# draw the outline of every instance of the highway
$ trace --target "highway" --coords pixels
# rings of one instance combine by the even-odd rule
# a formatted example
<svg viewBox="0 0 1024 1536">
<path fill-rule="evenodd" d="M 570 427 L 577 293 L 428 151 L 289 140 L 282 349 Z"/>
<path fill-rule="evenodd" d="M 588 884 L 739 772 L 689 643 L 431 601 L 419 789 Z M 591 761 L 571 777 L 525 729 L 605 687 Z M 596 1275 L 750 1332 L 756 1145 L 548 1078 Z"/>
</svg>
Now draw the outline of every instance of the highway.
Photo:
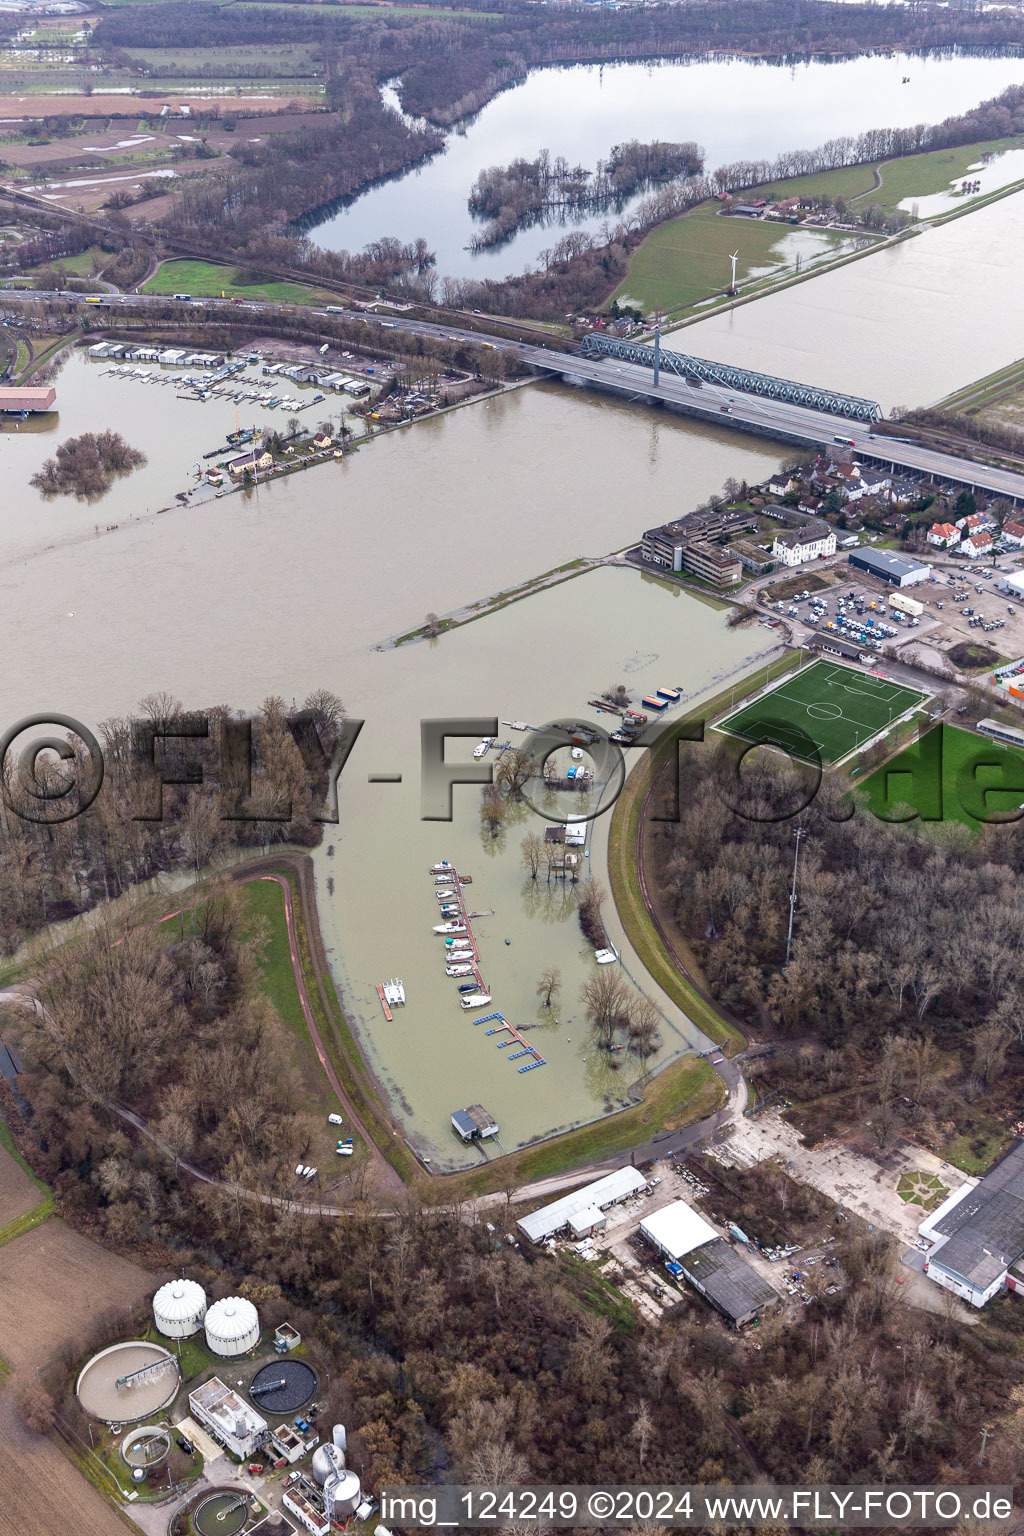
<svg viewBox="0 0 1024 1536">
<path fill-rule="evenodd" d="M 657 387 L 648 368 L 611 359 L 592 359 L 539 346 L 526 341 L 492 336 L 477 329 L 408 318 L 392 310 L 383 328 L 379 317 L 338 306 L 329 316 L 366 324 L 368 336 L 386 346 L 390 329 L 445 341 L 489 346 L 540 370 L 632 400 L 659 405 L 726 428 L 802 445 L 849 443 L 858 454 L 891 468 L 950 482 L 1024 502 L 1024 473 L 990 467 L 872 431 L 870 424 L 854 422 L 833 415 L 707 383 L 697 389 L 675 374 L 662 373 Z M 295 306 L 205 298 L 194 301 L 197 309 L 268 315 L 282 311 L 328 319 L 328 311 Z M 170 296 L 131 294 L 113 299 L 102 306 L 106 315 L 167 305 Z M 0 303 L 9 305 L 37 303 L 79 297 L 52 291 L 0 290 Z"/>
</svg>

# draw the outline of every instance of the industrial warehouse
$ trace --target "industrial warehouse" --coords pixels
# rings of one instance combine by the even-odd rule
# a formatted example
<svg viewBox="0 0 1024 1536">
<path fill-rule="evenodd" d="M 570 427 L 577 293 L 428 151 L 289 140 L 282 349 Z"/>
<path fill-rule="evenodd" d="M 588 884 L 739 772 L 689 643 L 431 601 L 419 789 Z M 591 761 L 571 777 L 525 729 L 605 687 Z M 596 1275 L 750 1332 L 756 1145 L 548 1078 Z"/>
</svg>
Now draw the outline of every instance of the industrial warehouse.
<svg viewBox="0 0 1024 1536">
<path fill-rule="evenodd" d="M 919 1225 L 920 1235 L 932 1243 L 924 1269 L 931 1279 L 980 1309 L 1002 1289 L 1024 1290 L 1024 1273 L 1016 1276 L 1009 1272 L 1024 1257 L 1024 1142 L 1018 1140 L 979 1182 L 970 1181 L 951 1195 Z"/>
<path fill-rule="evenodd" d="M 671 1273 L 677 1270 L 697 1288 L 712 1305 L 737 1327 L 752 1322 L 761 1310 L 779 1302 L 779 1295 L 710 1224 L 682 1199 L 641 1220 L 640 1230 L 646 1240 L 668 1260 Z"/>
</svg>

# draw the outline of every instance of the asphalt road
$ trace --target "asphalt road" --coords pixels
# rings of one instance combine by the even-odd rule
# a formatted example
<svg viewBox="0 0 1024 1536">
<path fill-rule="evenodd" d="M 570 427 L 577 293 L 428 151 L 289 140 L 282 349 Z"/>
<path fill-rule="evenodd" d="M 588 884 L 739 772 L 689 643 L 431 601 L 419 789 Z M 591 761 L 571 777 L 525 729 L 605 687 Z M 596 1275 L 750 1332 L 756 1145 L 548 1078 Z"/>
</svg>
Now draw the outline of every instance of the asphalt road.
<svg viewBox="0 0 1024 1536">
<path fill-rule="evenodd" d="M 657 388 L 649 369 L 607 358 L 595 359 L 563 353 L 523 341 L 488 336 L 477 330 L 391 315 L 383 323 L 380 318 L 338 306 L 341 317 L 366 324 L 369 337 L 378 335 L 383 343 L 389 329 L 451 341 L 488 345 L 535 367 L 645 401 L 681 406 L 701 418 L 740 431 L 746 430 L 787 441 L 832 444 L 837 438 L 884 464 L 1024 501 L 1024 475 L 983 465 L 887 436 L 876 436 L 869 426 L 795 405 L 746 394 L 713 383 L 696 388 L 675 375 L 662 372 Z M 202 308 L 272 314 L 279 310 L 326 316 L 326 310 L 205 298 Z M 103 307 L 108 311 L 167 304 L 167 296 L 134 294 L 121 296 Z M 70 297 L 53 292 L 4 290 L 0 294 L 0 303 L 29 303 Z"/>
</svg>

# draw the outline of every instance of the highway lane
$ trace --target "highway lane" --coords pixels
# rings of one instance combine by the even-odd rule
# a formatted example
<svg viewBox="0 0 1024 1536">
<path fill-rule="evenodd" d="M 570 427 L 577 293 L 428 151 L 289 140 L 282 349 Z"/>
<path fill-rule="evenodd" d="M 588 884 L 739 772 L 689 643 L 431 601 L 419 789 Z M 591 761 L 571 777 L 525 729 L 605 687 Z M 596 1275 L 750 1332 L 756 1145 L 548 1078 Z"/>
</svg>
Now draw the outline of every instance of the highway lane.
<svg viewBox="0 0 1024 1536">
<path fill-rule="evenodd" d="M 872 431 L 871 426 L 785 402 L 772 400 L 711 383 L 698 388 L 663 370 L 657 387 L 650 369 L 609 358 L 593 359 L 538 346 L 528 341 L 489 335 L 473 328 L 409 318 L 393 312 L 385 319 L 341 306 L 325 309 L 207 298 L 192 302 L 210 309 L 272 315 L 277 312 L 346 319 L 366 325 L 368 334 L 386 345 L 390 329 L 452 342 L 488 346 L 534 367 L 642 402 L 658 403 L 723 426 L 800 444 L 833 446 L 837 440 L 891 468 L 980 489 L 1024 503 L 1024 474 L 991 467 Z M 168 295 L 124 295 L 103 306 L 106 314 L 168 304 Z M 1 290 L 0 303 L 27 304 L 76 296 L 43 291 Z"/>
</svg>

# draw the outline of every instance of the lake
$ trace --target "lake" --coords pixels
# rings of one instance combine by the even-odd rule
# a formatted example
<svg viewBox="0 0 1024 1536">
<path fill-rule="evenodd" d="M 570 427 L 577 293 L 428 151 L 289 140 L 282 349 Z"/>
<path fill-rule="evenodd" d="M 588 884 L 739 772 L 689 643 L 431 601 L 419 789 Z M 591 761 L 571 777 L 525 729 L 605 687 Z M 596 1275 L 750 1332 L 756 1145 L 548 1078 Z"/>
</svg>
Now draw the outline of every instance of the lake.
<svg viewBox="0 0 1024 1536">
<path fill-rule="evenodd" d="M 769 158 L 794 148 L 809 149 L 835 136 L 858 133 L 871 128 L 932 122 L 966 109 L 1024 78 L 1024 63 L 1019 56 L 984 56 L 951 51 L 927 55 L 872 55 L 830 62 L 810 60 L 781 64 L 726 58 L 688 62 L 660 61 L 537 69 L 522 83 L 503 92 L 448 138 L 444 151 L 400 177 L 373 186 L 347 206 L 331 210 L 307 229 L 312 239 L 326 248 L 356 251 L 385 234 L 407 241 L 422 236 L 436 253 L 441 275 L 500 278 L 537 262 L 539 252 L 554 245 L 566 227 L 599 231 L 605 220 L 617 221 L 614 211 L 590 213 L 552 225 L 525 229 L 500 248 L 474 254 L 465 248 L 481 224 L 468 213 L 467 201 L 472 183 L 483 168 L 519 157 L 533 158 L 544 148 L 591 169 L 618 143 L 634 139 L 694 140 L 705 147 L 708 170 L 740 159 Z"/>
</svg>

